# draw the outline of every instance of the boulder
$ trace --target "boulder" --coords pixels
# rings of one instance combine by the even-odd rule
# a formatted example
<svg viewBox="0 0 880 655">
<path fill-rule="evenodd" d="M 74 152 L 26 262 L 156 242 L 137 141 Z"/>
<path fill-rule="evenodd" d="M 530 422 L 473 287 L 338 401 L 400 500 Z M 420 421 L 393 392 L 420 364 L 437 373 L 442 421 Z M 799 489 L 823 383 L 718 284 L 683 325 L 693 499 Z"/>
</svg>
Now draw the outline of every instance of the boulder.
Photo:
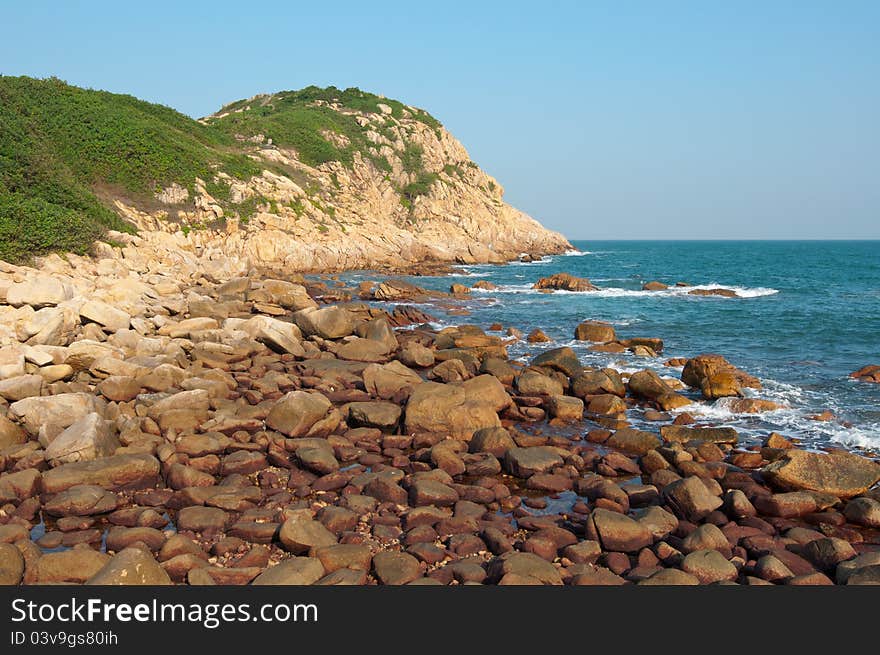
<svg viewBox="0 0 880 655">
<path fill-rule="evenodd" d="M 91 322 L 96 323 L 109 332 L 115 333 L 120 330 L 124 330 L 128 329 L 130 325 L 131 317 L 125 312 L 104 302 L 96 300 L 89 300 L 80 307 L 79 312 L 81 319 L 85 322 Z"/>
<path fill-rule="evenodd" d="M 46 513 L 53 516 L 86 516 L 109 513 L 115 510 L 119 503 L 119 499 L 114 493 L 96 485 L 75 485 L 57 494 L 44 504 L 43 508 Z"/>
<path fill-rule="evenodd" d="M 0 543 L 0 586 L 7 586 L 18 585 L 21 581 L 24 574 L 25 566 L 24 558 L 18 548 L 12 544 Z"/>
<path fill-rule="evenodd" d="M 81 418 L 92 413 L 102 414 L 105 406 L 104 401 L 89 393 L 65 393 L 56 395 L 25 398 L 10 405 L 9 410 L 11 417 L 20 422 L 31 436 L 41 436 L 47 445 L 58 434 Z"/>
<path fill-rule="evenodd" d="M 585 527 L 587 538 L 599 541 L 605 551 L 626 552 L 637 552 L 643 548 L 648 547 L 653 543 L 653 537 L 650 531 L 641 523 L 623 514 L 603 509 L 597 508 L 592 513 Z"/>
<path fill-rule="evenodd" d="M 68 283 L 47 275 L 41 275 L 35 278 L 23 282 L 12 284 L 6 291 L 6 302 L 10 305 L 17 307 L 28 305 L 36 309 L 49 306 L 55 306 L 73 298 L 75 289 Z"/>
<path fill-rule="evenodd" d="M 267 569 L 253 580 L 251 584 L 260 586 L 265 585 L 274 585 L 297 586 L 313 584 L 325 575 L 324 567 L 319 559 L 311 557 L 291 557 Z"/>
<path fill-rule="evenodd" d="M 557 273 L 547 277 L 539 279 L 533 286 L 534 289 L 561 290 L 576 292 L 590 291 L 594 291 L 598 289 L 589 280 L 571 275 L 567 273 Z"/>
<path fill-rule="evenodd" d="M 116 554 L 98 571 L 85 582 L 90 585 L 144 585 L 151 586 L 172 584 L 170 577 L 149 552 L 141 548 L 135 547 L 128 547 Z"/>
<path fill-rule="evenodd" d="M 569 347 L 561 347 L 548 350 L 535 357 L 531 362 L 529 366 L 538 367 L 544 367 L 559 371 L 570 377 L 580 372 L 583 368 L 575 352 Z"/>
<path fill-rule="evenodd" d="M 312 437 L 325 436 L 334 430 L 340 422 L 340 415 L 333 407 L 332 403 L 322 394 L 317 392 L 293 391 L 286 394 L 274 404 L 266 419 L 267 426 L 290 437 Z"/>
<path fill-rule="evenodd" d="M 631 428 L 625 428 L 615 432 L 605 443 L 610 446 L 626 452 L 639 455 L 643 455 L 652 450 L 656 449 L 660 444 L 660 440 L 656 435 L 652 433 Z"/>
<path fill-rule="evenodd" d="M 605 343 L 614 341 L 616 337 L 615 330 L 610 324 L 598 321 L 584 321 L 576 327 L 574 336 L 575 340 Z"/>
<path fill-rule="evenodd" d="M 354 323 L 352 314 L 344 308 L 333 306 L 320 309 L 304 309 L 293 314 L 294 321 L 306 336 L 318 336 L 324 339 L 337 339 L 351 335 L 354 331 Z"/>
<path fill-rule="evenodd" d="M 562 395 L 564 391 L 563 385 L 558 379 L 551 377 L 533 369 L 527 369 L 520 374 L 516 381 L 517 389 L 520 395 L 529 396 L 551 396 Z"/>
<path fill-rule="evenodd" d="M 297 555 L 307 553 L 313 548 L 335 545 L 337 541 L 337 537 L 319 522 L 313 519 L 302 517 L 295 517 L 286 520 L 282 525 L 278 537 L 285 549 Z"/>
<path fill-rule="evenodd" d="M 736 444 L 738 439 L 738 433 L 734 428 L 728 427 L 691 427 L 679 425 L 666 425 L 661 427 L 660 434 L 667 442 L 676 443 L 686 443 L 692 441 L 716 443 L 717 444 Z"/>
<path fill-rule="evenodd" d="M 96 485 L 112 491 L 150 487 L 158 480 L 160 469 L 159 461 L 148 453 L 115 455 L 91 461 L 68 463 L 43 473 L 41 481 L 43 492 L 49 494 L 58 493 L 77 485 Z"/>
<path fill-rule="evenodd" d="M 375 340 L 356 337 L 351 340 L 344 343 L 336 349 L 335 353 L 339 359 L 351 361 L 370 362 L 381 362 L 387 360 L 390 349 L 388 344 Z"/>
<path fill-rule="evenodd" d="M 40 584 L 65 583 L 83 583 L 91 578 L 99 572 L 111 558 L 109 555 L 97 551 L 87 546 L 79 546 L 68 550 L 47 553 L 38 558 L 33 566 L 33 582 Z"/>
<path fill-rule="evenodd" d="M 584 406 L 584 402 L 580 399 L 575 397 L 560 395 L 556 395 L 548 398 L 546 402 L 546 407 L 550 417 L 566 421 L 578 421 L 583 418 Z M 616 400 L 620 400 L 615 397 Z"/>
<path fill-rule="evenodd" d="M 880 383 L 880 365 L 868 365 L 850 374 L 850 377 L 854 378 L 860 381 L 867 382 Z"/>
<path fill-rule="evenodd" d="M 516 447 L 516 443 L 505 428 L 501 427 L 490 427 L 475 431 L 469 445 L 469 450 L 472 454 L 481 452 L 490 453 L 496 457 L 503 457 L 507 450 Z"/>
<path fill-rule="evenodd" d="M 45 452 L 45 457 L 53 466 L 68 463 L 93 460 L 113 455 L 120 444 L 114 432 L 113 423 L 104 419 L 99 413 L 93 412 L 81 418 L 64 430 L 50 443 Z"/>
<path fill-rule="evenodd" d="M 716 550 L 700 550 L 688 554 L 684 559 L 681 566 L 683 571 L 694 576 L 703 584 L 725 581 L 731 581 L 737 578 L 738 572 L 735 566 Z"/>
<path fill-rule="evenodd" d="M 546 472 L 555 467 L 563 464 L 563 460 L 559 453 L 553 448 L 544 446 L 534 446 L 532 447 L 519 447 L 509 448 L 504 455 L 503 464 L 505 470 L 512 475 L 519 477 L 528 477 L 534 474 Z"/>
<path fill-rule="evenodd" d="M 366 367 L 363 372 L 364 385 L 367 392 L 374 396 L 384 399 L 391 399 L 404 389 L 411 389 L 425 381 L 419 375 L 398 361 L 393 361 L 386 364 L 372 364 Z M 431 353 L 431 364 L 435 357 Z"/>
<path fill-rule="evenodd" d="M 36 374 L 25 375 L 17 376 L 0 381 L 0 396 L 8 401 L 13 402 L 17 401 L 30 397 L 40 396 L 44 381 L 43 376 Z"/>
<path fill-rule="evenodd" d="M 415 386 L 407 402 L 405 414 L 405 426 L 408 433 L 426 432 L 443 433 L 459 439 L 470 440 L 474 432 L 482 428 L 500 426 L 497 410 L 497 399 L 487 398 L 485 394 L 467 393 L 479 386 L 464 386 L 483 377 L 492 380 L 506 397 L 506 393 L 498 380 L 491 376 L 485 375 L 458 385 L 424 382 Z"/>
<path fill-rule="evenodd" d="M 256 316 L 242 323 L 239 327 L 253 339 L 264 344 L 275 352 L 292 354 L 297 357 L 303 357 L 305 353 L 301 344 L 302 334 L 297 325 L 266 316 Z"/>
<path fill-rule="evenodd" d="M 711 493 L 701 479 L 695 476 L 691 476 L 667 485 L 663 490 L 663 496 L 678 516 L 692 522 L 698 522 L 704 518 L 713 511 L 719 508 L 723 503 L 721 498 Z"/>
<path fill-rule="evenodd" d="M 379 402 L 354 402 L 347 405 L 349 424 L 353 426 L 372 427 L 385 430 L 392 430 L 397 424 L 401 415 L 401 407 L 394 403 L 377 401 Z"/>
<path fill-rule="evenodd" d="M 761 383 L 755 378 L 735 367 L 719 354 L 702 354 L 686 361 L 682 371 L 681 379 L 687 385 L 694 388 L 700 389 L 704 397 L 708 399 L 742 395 L 742 387 L 761 389 Z"/>
<path fill-rule="evenodd" d="M 880 480 L 880 464 L 870 459 L 844 451 L 837 450 L 827 453 L 817 453 L 792 449 L 786 451 L 780 458 L 767 465 L 762 471 L 763 476 L 774 486 L 783 490 L 804 490 L 820 492 L 843 498 L 849 498 L 861 495 Z"/>
<path fill-rule="evenodd" d="M 643 284 L 642 290 L 651 291 L 659 291 L 669 289 L 668 285 L 659 281 L 654 280 Z"/>
<path fill-rule="evenodd" d="M 880 502 L 872 498 L 864 497 L 850 500 L 844 509 L 844 514 L 849 522 L 866 527 L 873 528 L 880 528 Z"/>
<path fill-rule="evenodd" d="M 401 585 L 409 583 L 422 575 L 421 566 L 416 558 L 406 553 L 398 552 L 384 551 L 376 554 L 373 558 L 373 565 L 375 576 L 382 585 Z"/>
<path fill-rule="evenodd" d="M 610 369 L 600 371 L 584 371 L 571 378 L 571 391 L 573 395 L 582 398 L 589 396 L 605 394 L 610 394 L 621 397 L 625 395 L 626 389 L 619 375 Z"/>
</svg>

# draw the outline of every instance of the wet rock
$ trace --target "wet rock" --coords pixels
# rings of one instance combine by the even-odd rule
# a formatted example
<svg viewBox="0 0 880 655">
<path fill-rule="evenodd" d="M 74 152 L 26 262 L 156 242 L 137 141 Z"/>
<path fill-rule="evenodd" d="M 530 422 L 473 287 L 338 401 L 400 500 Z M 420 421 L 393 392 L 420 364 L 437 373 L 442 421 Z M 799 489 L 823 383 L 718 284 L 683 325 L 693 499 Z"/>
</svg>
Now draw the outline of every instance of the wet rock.
<svg viewBox="0 0 880 655">
<path fill-rule="evenodd" d="M 807 490 L 825 493 L 842 498 L 849 498 L 862 494 L 880 480 L 880 464 L 864 457 L 843 451 L 835 451 L 827 453 L 816 453 L 793 449 L 786 452 L 783 456 L 767 465 L 762 471 L 764 477 L 776 487 L 785 490 Z"/>
<path fill-rule="evenodd" d="M 880 383 L 880 366 L 876 365 L 868 365 L 850 374 L 851 377 L 864 382 L 869 382 Z"/>
<path fill-rule="evenodd" d="M 228 523 L 228 516 L 226 512 L 220 508 L 196 506 L 182 508 L 178 514 L 177 525 L 178 529 L 183 530 L 188 530 L 199 533 L 215 533 L 222 532 L 226 527 Z"/>
<path fill-rule="evenodd" d="M 586 525 L 587 538 L 599 541 L 604 550 L 623 552 L 635 552 L 653 543 L 653 537 L 649 530 L 641 523 L 623 514 L 602 509 L 595 509 Z"/>
<path fill-rule="evenodd" d="M 577 277 L 566 273 L 557 273 L 547 277 L 539 279 L 533 286 L 534 289 L 561 290 L 577 292 L 590 291 L 594 291 L 598 289 L 586 279 Z"/>
<path fill-rule="evenodd" d="M 694 576 L 703 584 L 708 584 L 728 580 L 736 580 L 738 572 L 735 566 L 716 550 L 700 550 L 688 554 L 684 559 L 681 566 L 683 571 Z"/>
<path fill-rule="evenodd" d="M 704 524 L 699 526 L 684 538 L 681 543 L 681 549 L 685 554 L 701 550 L 716 550 L 729 555 L 731 549 L 727 538 L 724 534 L 716 525 L 710 524 Z"/>
<path fill-rule="evenodd" d="M 614 341 L 616 337 L 614 328 L 609 324 L 598 321 L 584 321 L 577 326 L 575 330 L 574 339 L 581 341 L 587 341 L 604 343 Z"/>
<path fill-rule="evenodd" d="M 252 585 L 310 585 L 315 583 L 325 575 L 325 570 L 320 560 L 313 557 L 292 557 L 266 569 L 252 581 Z"/>
<path fill-rule="evenodd" d="M 702 354 L 688 360 L 685 364 L 682 373 L 681 379 L 687 385 L 701 390 L 704 397 L 708 399 L 742 395 L 741 387 L 761 388 L 760 382 L 755 378 L 731 365 L 724 357 L 716 354 Z"/>
<path fill-rule="evenodd" d="M 648 586 L 652 585 L 669 586 L 690 586 L 699 585 L 700 581 L 698 577 L 687 572 L 672 568 L 664 568 L 637 583 L 639 585 L 643 585 Z"/>
<path fill-rule="evenodd" d="M 669 288 L 667 284 L 655 280 L 653 281 L 647 282 L 642 285 L 642 290 L 651 291 L 658 291 L 665 290 Z"/>
<path fill-rule="evenodd" d="M 861 554 L 851 559 L 839 563 L 835 572 L 837 584 L 847 584 L 850 577 L 863 569 L 871 568 L 880 570 L 880 551 L 870 551 Z"/>
<path fill-rule="evenodd" d="M 4 586 L 17 585 L 21 582 L 25 569 L 25 561 L 21 553 L 17 547 L 11 544 L 4 543 L 0 543 L 0 585 Z"/>
<path fill-rule="evenodd" d="M 552 341 L 542 330 L 536 328 L 529 333 L 526 338 L 527 342 L 532 343 L 544 343 Z"/>
<path fill-rule="evenodd" d="M 602 371 L 584 371 L 571 378 L 571 392 L 576 396 L 582 398 L 604 394 L 611 394 L 622 398 L 625 395 L 626 389 L 619 375 L 615 372 L 609 369 Z"/>
<path fill-rule="evenodd" d="M 322 394 L 315 392 L 293 391 L 288 393 L 275 403 L 265 420 L 269 427 L 291 437 L 312 437 L 325 436 L 338 426 L 340 415 L 335 411 L 331 402 Z"/>
<path fill-rule="evenodd" d="M 416 558 L 406 553 L 385 551 L 376 554 L 373 558 L 374 574 L 382 585 L 401 585 L 409 583 L 422 575 L 421 566 Z"/>
<path fill-rule="evenodd" d="M 584 404 L 582 400 L 575 397 L 560 395 L 556 395 L 548 398 L 546 404 L 547 410 L 550 416 L 557 419 L 565 421 L 578 421 L 583 418 Z"/>
<path fill-rule="evenodd" d="M 835 566 L 844 561 L 855 557 L 856 553 L 851 544 L 848 542 L 838 538 L 831 537 L 813 540 L 806 545 L 803 550 L 803 555 L 820 569 L 828 571 L 833 570 Z"/>
<path fill-rule="evenodd" d="M 156 561 L 151 554 L 140 548 L 126 548 L 115 555 L 98 571 L 86 581 L 86 584 L 95 585 L 168 585 L 172 583 L 168 574 Z"/>
<path fill-rule="evenodd" d="M 44 504 L 44 511 L 53 516 L 87 516 L 108 513 L 114 511 L 119 504 L 119 500 L 115 494 L 99 486 L 89 485 L 77 485 L 57 494 Z"/>
<path fill-rule="evenodd" d="M 76 462 L 83 462 L 111 456 L 120 445 L 109 421 L 104 420 L 100 414 L 94 412 L 84 416 L 68 427 L 55 438 L 46 449 L 45 458 L 53 465 Z"/>
<path fill-rule="evenodd" d="M 77 485 L 96 485 L 112 491 L 140 489 L 152 486 L 158 480 L 160 467 L 158 460 L 148 454 L 124 454 L 107 457 L 92 461 L 64 464 L 44 473 L 41 480 L 43 492 L 49 494 L 55 494 Z"/>
<path fill-rule="evenodd" d="M 285 549 L 297 555 L 307 553 L 313 548 L 335 545 L 337 541 L 336 536 L 316 520 L 299 517 L 295 517 L 285 521 L 282 525 L 278 536 Z"/>
<path fill-rule="evenodd" d="M 620 397 L 610 394 L 601 394 L 591 398 L 587 407 L 587 412 L 590 414 L 604 416 L 620 416 L 625 415 L 627 409 L 627 405 Z"/>
<path fill-rule="evenodd" d="M 436 480 L 428 478 L 421 478 L 412 482 L 409 488 L 409 499 L 411 504 L 415 506 L 424 506 L 431 505 L 439 507 L 454 505 L 459 499 L 459 494 L 452 488 Z"/>
</svg>

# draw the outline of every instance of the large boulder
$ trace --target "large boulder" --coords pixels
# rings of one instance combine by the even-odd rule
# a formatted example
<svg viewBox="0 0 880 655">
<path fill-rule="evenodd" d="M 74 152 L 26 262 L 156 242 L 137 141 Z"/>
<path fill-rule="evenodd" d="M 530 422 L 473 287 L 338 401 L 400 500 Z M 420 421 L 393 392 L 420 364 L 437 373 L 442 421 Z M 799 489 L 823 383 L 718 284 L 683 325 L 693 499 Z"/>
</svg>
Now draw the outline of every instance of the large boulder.
<svg viewBox="0 0 880 655">
<path fill-rule="evenodd" d="M 317 392 L 293 391 L 288 393 L 276 402 L 270 411 L 266 419 L 266 423 L 269 427 L 290 437 L 314 437 L 325 436 L 334 430 L 339 424 L 341 417 L 332 404 L 324 395 Z"/>
<path fill-rule="evenodd" d="M 761 385 L 757 379 L 732 365 L 721 355 L 708 353 L 704 353 L 686 361 L 681 376 L 682 381 L 689 386 L 700 390 L 703 396 L 708 399 L 742 395 L 741 387 L 746 387 L 760 389 Z"/>
<path fill-rule="evenodd" d="M 261 288 L 250 292 L 249 299 L 259 302 L 269 302 L 294 311 L 317 307 L 317 303 L 311 298 L 303 285 L 275 279 L 267 279 L 262 282 Z"/>
<path fill-rule="evenodd" d="M 653 401 L 662 409 L 667 411 L 688 405 L 691 401 L 673 391 L 654 371 L 644 370 L 632 374 L 627 384 L 630 391 L 635 397 Z"/>
<path fill-rule="evenodd" d="M 13 284 L 8 289 L 6 295 L 6 302 L 10 305 L 17 307 L 28 305 L 36 309 L 49 306 L 55 306 L 74 297 L 74 288 L 68 283 L 47 275 L 41 275 L 32 279 Z"/>
<path fill-rule="evenodd" d="M 386 364 L 372 364 L 366 367 L 363 372 L 364 385 L 367 392 L 374 396 L 384 399 L 389 399 L 395 396 L 404 389 L 411 389 L 424 382 L 420 376 L 406 366 L 397 361 L 393 361 Z M 433 354 L 430 359 L 433 363 Z"/>
<path fill-rule="evenodd" d="M 578 373 L 582 370 L 582 366 L 575 352 L 569 347 L 561 347 L 548 350 L 535 357 L 531 362 L 530 366 L 541 367 L 545 367 L 560 371 L 570 377 Z"/>
<path fill-rule="evenodd" d="M 302 334 L 297 325 L 266 316 L 256 316 L 241 323 L 240 328 L 255 340 L 265 345 L 276 352 L 288 353 L 301 358 L 305 353 L 301 344 Z"/>
<path fill-rule="evenodd" d="M 106 405 L 103 400 L 89 393 L 65 393 L 57 395 L 25 398 L 10 405 L 9 410 L 11 417 L 21 423 L 31 436 L 39 436 L 45 446 L 66 428 L 85 416 L 92 413 L 102 414 Z"/>
<path fill-rule="evenodd" d="M 534 289 L 562 290 L 575 292 L 594 291 L 598 289 L 587 279 L 574 276 L 567 273 L 557 273 L 547 277 L 539 279 L 533 286 Z"/>
<path fill-rule="evenodd" d="M 389 402 L 377 401 L 375 402 L 355 402 L 348 404 L 348 422 L 353 426 L 371 427 L 388 430 L 393 429 L 397 424 L 401 415 L 401 409 L 399 405 Z"/>
<path fill-rule="evenodd" d="M 42 474 L 42 488 L 44 493 L 51 494 L 58 493 L 77 485 L 96 485 L 112 491 L 150 487 L 158 481 L 160 469 L 159 461 L 150 454 L 141 453 L 115 455 L 91 461 L 64 464 Z"/>
<path fill-rule="evenodd" d="M 120 444 L 114 432 L 113 423 L 104 419 L 99 413 L 93 412 L 78 420 L 63 431 L 50 443 L 45 452 L 45 458 L 54 466 L 67 463 L 92 460 L 113 455 Z"/>
<path fill-rule="evenodd" d="M 333 306 L 320 309 L 305 309 L 292 314 L 295 322 L 306 336 L 318 336 L 325 339 L 338 339 L 352 334 L 354 330 L 354 323 L 352 314 L 344 308 Z"/>
<path fill-rule="evenodd" d="M 663 497 L 678 516 L 694 523 L 698 522 L 712 512 L 722 506 L 723 502 L 721 498 L 711 493 L 701 479 L 695 476 L 691 476 L 667 485 L 663 490 Z"/>
<path fill-rule="evenodd" d="M 54 516 L 85 516 L 109 513 L 116 509 L 119 503 L 119 499 L 114 493 L 96 485 L 76 485 L 57 494 L 44 504 L 43 509 L 47 514 Z"/>
<path fill-rule="evenodd" d="M 622 552 L 636 552 L 653 544 L 653 535 L 643 524 L 623 514 L 603 509 L 597 508 L 592 513 L 585 526 L 587 538 L 601 542 L 603 550 Z"/>
<path fill-rule="evenodd" d="M 605 443 L 610 446 L 626 452 L 639 455 L 643 455 L 652 450 L 656 449 L 660 444 L 660 440 L 656 435 L 652 433 L 631 428 L 625 428 L 615 432 Z"/>
<path fill-rule="evenodd" d="M 616 337 L 615 330 L 610 324 L 599 321 L 588 320 L 581 323 L 576 327 L 574 336 L 576 340 L 605 343 L 614 341 Z"/>
<path fill-rule="evenodd" d="M 880 464 L 870 459 L 844 451 L 837 450 L 827 453 L 817 453 L 793 449 L 785 452 L 783 456 L 767 465 L 762 471 L 765 478 L 774 486 L 783 490 L 805 490 L 826 493 L 843 499 L 861 495 L 880 480 Z"/>
<path fill-rule="evenodd" d="M 738 439 L 738 434 L 735 428 L 729 427 L 692 427 L 677 425 L 666 425 L 661 427 L 661 436 L 668 442 L 686 443 L 690 441 L 706 442 L 726 444 L 736 444 Z"/>
<path fill-rule="evenodd" d="M 610 369 L 595 371 L 584 371 L 572 377 L 571 382 L 571 391 L 573 395 L 582 398 L 589 396 L 605 394 L 611 394 L 622 397 L 626 394 L 626 388 L 618 373 Z"/>
<path fill-rule="evenodd" d="M 459 439 L 470 440 L 474 432 L 482 428 L 501 426 L 497 412 L 504 407 L 497 406 L 502 402 L 509 403 L 509 398 L 498 380 L 486 374 L 460 384 L 442 384 L 431 382 L 423 382 L 415 387 L 407 402 L 405 414 L 405 426 L 408 433 L 425 432 L 444 433 Z M 500 387 L 500 393 L 494 386 Z M 506 401 L 500 397 L 502 393 Z"/>
</svg>

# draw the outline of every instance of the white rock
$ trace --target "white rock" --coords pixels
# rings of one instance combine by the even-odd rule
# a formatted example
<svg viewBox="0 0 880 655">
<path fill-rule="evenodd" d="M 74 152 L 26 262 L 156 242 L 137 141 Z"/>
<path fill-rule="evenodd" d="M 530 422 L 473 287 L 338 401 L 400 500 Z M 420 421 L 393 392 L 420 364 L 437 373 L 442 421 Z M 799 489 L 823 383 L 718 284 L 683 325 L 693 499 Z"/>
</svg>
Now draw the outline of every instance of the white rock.
<svg viewBox="0 0 880 655">
<path fill-rule="evenodd" d="M 84 416 L 68 427 L 51 442 L 46 449 L 45 456 L 52 466 L 80 461 L 86 461 L 113 455 L 120 444 L 112 429 L 112 423 L 102 418 L 100 414 L 93 412 Z"/>
<path fill-rule="evenodd" d="M 74 294 L 72 286 L 54 277 L 42 275 L 33 279 L 11 285 L 6 294 L 7 303 L 14 306 L 30 305 L 35 308 L 54 306 L 72 298 Z"/>
<path fill-rule="evenodd" d="M 101 301 L 91 300 L 83 304 L 80 310 L 80 315 L 83 319 L 97 323 L 112 332 L 129 328 L 131 318 L 127 313 Z"/>
</svg>

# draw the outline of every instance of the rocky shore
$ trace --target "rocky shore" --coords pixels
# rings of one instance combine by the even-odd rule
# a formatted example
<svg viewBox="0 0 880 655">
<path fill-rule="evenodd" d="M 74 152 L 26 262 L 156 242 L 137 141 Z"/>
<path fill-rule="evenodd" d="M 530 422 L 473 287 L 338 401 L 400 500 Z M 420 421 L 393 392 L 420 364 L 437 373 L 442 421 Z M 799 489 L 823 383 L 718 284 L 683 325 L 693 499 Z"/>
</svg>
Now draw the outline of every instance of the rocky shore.
<svg viewBox="0 0 880 655">
<path fill-rule="evenodd" d="M 508 358 L 509 340 L 519 338 L 516 326 L 460 326 L 436 330 L 416 301 L 453 302 L 470 291 L 464 286 L 438 296 L 390 279 L 351 289 L 276 271 L 242 270 L 235 261 L 182 254 L 145 256 L 133 238 L 124 249 L 100 248 L 98 258 L 50 256 L 36 268 L 2 264 L 0 277 L 0 584 L 553 584 L 557 585 L 878 584 L 880 571 L 880 463 L 845 451 L 809 452 L 778 433 L 756 446 L 742 444 L 736 430 L 697 422 L 685 410 L 694 400 L 733 397 L 747 411 L 766 411 L 773 403 L 743 393 L 761 382 L 715 353 L 669 361 L 682 368 L 680 379 L 646 370 L 630 374 L 585 368 L 569 347 L 547 350 L 525 362 Z M 573 336 L 604 352 L 663 353 L 663 341 L 653 335 L 621 339 L 610 325 L 591 320 L 578 326 Z M 627 416 L 641 406 L 657 430 L 633 430 Z M 579 280 L 559 277 L 543 286 L 548 290 L 587 287 Z"/>
</svg>

